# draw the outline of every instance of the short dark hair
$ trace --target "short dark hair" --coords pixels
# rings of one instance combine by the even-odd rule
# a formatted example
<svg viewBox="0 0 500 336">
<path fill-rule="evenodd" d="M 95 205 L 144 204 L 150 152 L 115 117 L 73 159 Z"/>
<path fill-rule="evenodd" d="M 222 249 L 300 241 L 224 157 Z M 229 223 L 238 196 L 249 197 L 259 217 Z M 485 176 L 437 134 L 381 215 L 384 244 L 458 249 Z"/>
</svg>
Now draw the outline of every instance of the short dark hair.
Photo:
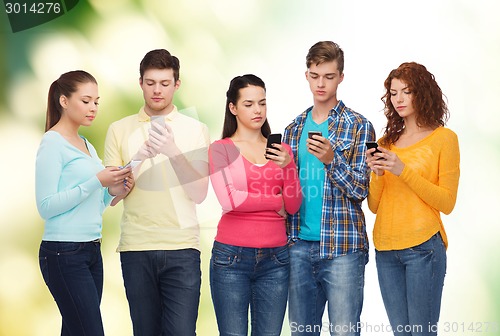
<svg viewBox="0 0 500 336">
<path fill-rule="evenodd" d="M 148 52 L 144 57 L 140 63 L 140 78 L 142 79 L 144 74 L 146 70 L 151 69 L 173 69 L 174 77 L 175 81 L 179 80 L 180 72 L 180 64 L 179 59 L 175 56 L 171 55 L 166 49 L 156 49 Z"/>
<path fill-rule="evenodd" d="M 337 64 L 340 75 L 343 73 L 344 65 L 344 55 L 343 51 L 339 46 L 339 45 L 332 41 L 320 41 L 315 44 L 310 48 L 306 57 L 306 65 L 308 70 L 312 64 L 318 65 L 325 62 L 337 61 Z"/>
</svg>

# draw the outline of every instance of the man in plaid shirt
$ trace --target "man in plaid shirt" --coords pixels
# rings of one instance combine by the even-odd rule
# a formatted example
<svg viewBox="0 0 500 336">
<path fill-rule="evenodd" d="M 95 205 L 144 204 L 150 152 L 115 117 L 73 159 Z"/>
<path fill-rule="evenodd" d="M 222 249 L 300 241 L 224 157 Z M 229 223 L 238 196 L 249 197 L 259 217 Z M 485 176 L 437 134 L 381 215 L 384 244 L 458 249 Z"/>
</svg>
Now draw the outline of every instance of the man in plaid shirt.
<svg viewBox="0 0 500 336">
<path fill-rule="evenodd" d="M 302 113 L 285 129 L 283 141 L 291 146 L 298 167 L 303 196 L 303 202 L 298 214 L 288 216 L 287 222 L 290 242 L 290 259 L 289 318 L 292 335 L 320 335 L 320 331 L 329 331 L 331 335 L 359 335 L 359 324 L 363 301 L 364 277 L 365 264 L 368 260 L 368 243 L 364 216 L 361 206 L 368 193 L 369 171 L 365 161 L 366 141 L 375 141 L 375 133 L 372 124 L 363 116 L 346 107 L 342 101 L 337 99 L 337 88 L 343 79 L 344 56 L 341 48 L 333 41 L 321 41 L 312 46 L 306 58 L 307 70 L 305 74 L 313 96 L 314 105 Z M 328 304 L 329 324 L 321 323 L 326 302 Z"/>
</svg>

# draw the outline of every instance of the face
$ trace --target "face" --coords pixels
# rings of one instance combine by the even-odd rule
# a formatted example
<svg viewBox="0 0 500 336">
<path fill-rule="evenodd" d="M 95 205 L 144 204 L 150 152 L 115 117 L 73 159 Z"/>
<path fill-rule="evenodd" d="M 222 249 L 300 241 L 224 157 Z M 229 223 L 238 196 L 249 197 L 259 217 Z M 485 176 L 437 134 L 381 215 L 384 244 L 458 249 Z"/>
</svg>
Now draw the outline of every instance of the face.
<svg viewBox="0 0 500 336">
<path fill-rule="evenodd" d="M 325 103 L 336 102 L 337 98 L 337 88 L 345 76 L 338 71 L 337 61 L 332 61 L 330 62 L 324 62 L 318 65 L 312 64 L 306 72 L 306 78 L 309 83 L 310 89 L 313 94 L 314 101 L 318 103 Z"/>
<path fill-rule="evenodd" d="M 250 85 L 244 88 L 240 89 L 239 93 L 240 97 L 235 105 L 230 102 L 229 106 L 231 113 L 236 116 L 238 128 L 245 128 L 259 131 L 266 120 L 266 95 L 265 91 L 262 87 Z"/>
<path fill-rule="evenodd" d="M 413 107 L 413 101 L 412 103 L 413 96 L 411 92 L 405 83 L 398 79 L 394 78 L 391 82 L 390 92 L 391 96 L 391 102 L 394 108 L 401 118 L 406 118 L 415 114 L 415 111 Z"/>
<path fill-rule="evenodd" d="M 77 90 L 68 97 L 64 95 L 60 96 L 59 102 L 63 108 L 63 113 L 62 118 L 68 118 L 73 123 L 79 126 L 90 126 L 95 118 L 98 110 L 99 97 L 98 94 L 98 87 L 96 83 L 90 82 L 77 85 Z"/>
<path fill-rule="evenodd" d="M 173 69 L 149 69 L 144 72 L 144 76 L 140 80 L 140 85 L 142 90 L 145 103 L 145 110 L 148 115 L 160 115 L 170 113 L 173 107 L 172 101 L 174 93 L 180 87 L 180 80 L 175 81 L 174 76 Z"/>
</svg>

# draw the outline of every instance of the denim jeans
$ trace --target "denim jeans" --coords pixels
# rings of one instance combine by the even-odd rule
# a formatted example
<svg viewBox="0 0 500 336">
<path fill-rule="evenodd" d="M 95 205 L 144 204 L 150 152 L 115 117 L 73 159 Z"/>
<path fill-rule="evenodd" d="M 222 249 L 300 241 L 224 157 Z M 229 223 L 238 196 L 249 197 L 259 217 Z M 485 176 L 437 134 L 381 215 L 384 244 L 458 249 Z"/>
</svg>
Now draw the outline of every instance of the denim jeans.
<svg viewBox="0 0 500 336">
<path fill-rule="evenodd" d="M 383 300 L 394 335 L 401 336 L 418 336 L 437 335 L 437 323 L 439 318 L 442 292 L 446 270 L 446 251 L 441 237 L 439 232 L 427 241 L 417 246 L 403 250 L 383 251 L 376 251 L 376 260 L 379 283 Z"/>
<path fill-rule="evenodd" d="M 246 336 L 248 332 L 248 318 L 250 306 L 251 324 L 251 335 L 262 336 L 280 336 L 286 307 L 289 277 L 289 255 L 287 246 L 272 248 L 256 248 L 240 247 L 214 242 L 210 266 L 210 287 L 220 335 L 225 336 Z"/>
<path fill-rule="evenodd" d="M 121 252 L 120 254 L 123 278 L 131 316 L 134 336 L 191 336 L 196 335 L 196 322 L 198 314 L 201 281 L 200 252 L 195 249 L 184 249 L 180 250 L 165 250 Z"/>
<path fill-rule="evenodd" d="M 292 335 L 320 335 L 320 331 L 327 331 L 332 335 L 360 335 L 358 328 L 363 302 L 365 265 L 368 257 L 366 251 L 361 251 L 331 259 L 319 259 L 319 242 L 300 240 L 290 243 L 290 278 L 289 301 L 289 321 Z M 326 303 L 328 308 L 329 324 L 321 323 Z"/>
<path fill-rule="evenodd" d="M 55 300 L 62 317 L 62 323 L 61 336 L 100 336 L 104 334 L 100 308 L 103 286 L 103 265 L 99 242 L 62 242 L 42 241 L 39 250 L 39 262 L 42 275 L 45 282 Z"/>
</svg>

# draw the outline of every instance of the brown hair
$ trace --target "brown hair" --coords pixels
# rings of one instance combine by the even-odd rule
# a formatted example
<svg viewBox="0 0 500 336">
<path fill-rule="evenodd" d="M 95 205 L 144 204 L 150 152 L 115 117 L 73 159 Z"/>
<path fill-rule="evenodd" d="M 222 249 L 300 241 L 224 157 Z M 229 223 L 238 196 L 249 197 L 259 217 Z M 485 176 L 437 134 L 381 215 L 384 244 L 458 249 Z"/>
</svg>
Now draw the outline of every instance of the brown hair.
<svg viewBox="0 0 500 336">
<path fill-rule="evenodd" d="M 308 70 L 312 64 L 318 65 L 325 62 L 337 61 L 337 64 L 340 75 L 343 73 L 344 65 L 344 54 L 342 49 L 335 42 L 329 41 L 320 41 L 315 44 L 310 48 L 306 57 L 306 65 Z"/>
<path fill-rule="evenodd" d="M 45 131 L 47 131 L 55 125 L 60 120 L 62 112 L 62 107 L 59 100 L 63 95 L 69 98 L 73 93 L 77 91 L 79 84 L 83 84 L 91 82 L 97 84 L 96 79 L 90 74 L 82 70 L 77 70 L 75 71 L 71 71 L 63 74 L 55 81 L 51 85 L 49 89 L 48 96 Z"/>
<path fill-rule="evenodd" d="M 179 80 L 180 72 L 180 63 L 178 58 L 170 54 L 171 53 L 164 49 L 156 49 L 148 52 L 144 57 L 140 63 L 140 78 L 142 79 L 145 71 L 149 69 L 172 69 L 174 74 L 174 80 L 177 81 Z"/>
<path fill-rule="evenodd" d="M 405 83 L 412 96 L 413 107 L 417 114 L 416 121 L 418 126 L 434 128 L 445 125 L 449 117 L 449 111 L 442 92 L 435 79 L 434 75 L 427 70 L 425 66 L 414 62 L 406 62 L 401 64 L 398 68 L 391 71 L 384 83 L 386 91 L 381 98 L 385 105 L 384 113 L 387 118 L 387 123 L 381 143 L 387 146 L 393 144 L 399 139 L 401 132 L 404 128 L 404 120 L 399 116 L 391 102 L 391 94 L 390 92 L 392 80 L 397 79 Z"/>
</svg>

